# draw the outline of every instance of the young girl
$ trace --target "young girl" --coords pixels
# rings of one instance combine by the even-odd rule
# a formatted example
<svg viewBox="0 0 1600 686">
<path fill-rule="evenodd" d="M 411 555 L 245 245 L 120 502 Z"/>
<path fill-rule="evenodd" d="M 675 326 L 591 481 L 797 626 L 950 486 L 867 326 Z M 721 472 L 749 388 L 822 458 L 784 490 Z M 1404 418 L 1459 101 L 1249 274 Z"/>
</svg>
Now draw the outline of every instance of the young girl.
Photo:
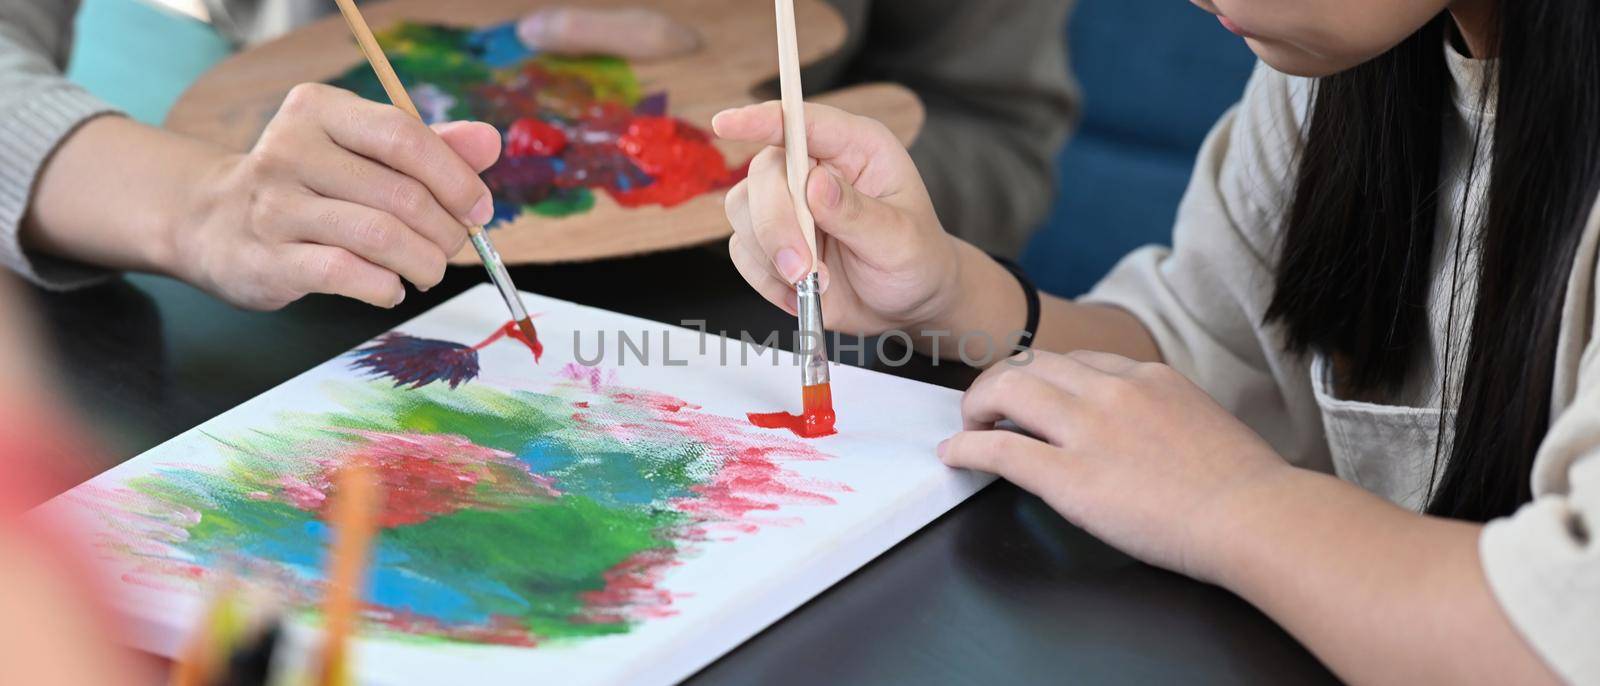
<svg viewBox="0 0 1600 686">
<path fill-rule="evenodd" d="M 946 464 L 995 472 L 1044 498 L 1066 518 L 1143 560 L 1224 586 L 1265 610 L 1347 680 L 1358 682 L 1600 682 L 1600 425 L 1600 342 L 1592 333 L 1600 218 L 1600 2 L 1580 0 L 1194 0 L 1249 43 L 1263 61 L 1239 105 L 1219 122 L 1203 148 L 1177 219 L 1173 249 L 1147 248 L 1128 256 L 1091 294 L 1075 302 L 1037 294 L 999 263 L 945 234 L 907 155 L 879 124 L 823 107 L 807 108 L 811 153 L 821 161 L 807 182 L 808 201 L 822 231 L 826 320 L 841 330 L 869 335 L 891 329 L 1004 337 L 1036 326 L 1032 354 L 986 369 L 962 400 L 966 426 L 938 448 Z M 787 310 L 807 259 L 786 192 L 781 151 L 767 149 L 728 197 L 732 258 L 753 288 Z M 781 144 L 780 109 L 770 103 L 721 113 L 714 127 L 725 138 Z M 995 430 L 1003 419 L 1026 432 Z"/>
</svg>

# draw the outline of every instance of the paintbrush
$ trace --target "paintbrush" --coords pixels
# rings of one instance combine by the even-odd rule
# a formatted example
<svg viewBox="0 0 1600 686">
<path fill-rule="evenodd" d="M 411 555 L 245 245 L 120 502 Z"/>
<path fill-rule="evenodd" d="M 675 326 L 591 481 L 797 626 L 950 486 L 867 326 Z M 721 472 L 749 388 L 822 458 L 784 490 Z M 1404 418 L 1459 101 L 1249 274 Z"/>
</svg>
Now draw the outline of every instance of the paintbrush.
<svg viewBox="0 0 1600 686">
<path fill-rule="evenodd" d="M 201 622 L 174 665 L 168 682 L 174 686 L 257 686 L 268 682 L 273 656 L 281 635 L 280 615 L 277 604 L 253 587 L 242 587 L 233 573 L 227 572 L 214 588 L 212 600 Z"/>
<path fill-rule="evenodd" d="M 833 432 L 834 418 L 822 314 L 819 269 L 820 260 L 814 220 L 806 199 L 806 186 L 811 164 L 808 152 L 793 0 L 775 0 L 780 88 L 788 187 L 798 222 L 811 256 L 810 272 L 796 284 L 799 337 L 803 340 L 799 351 L 804 357 L 802 365 L 802 390 L 804 435 L 825 435 Z"/>
<path fill-rule="evenodd" d="M 479 352 L 502 338 L 516 340 L 531 351 L 537 365 L 543 353 L 543 344 L 536 338 L 528 338 L 515 322 L 509 322 L 475 345 L 469 346 L 451 341 L 421 338 L 396 331 L 388 332 L 351 353 L 354 359 L 349 365 L 376 377 L 385 377 L 394 381 L 396 387 L 410 386 L 413 390 L 434 382 L 445 382 L 452 389 L 477 377 L 480 373 Z"/>
<path fill-rule="evenodd" d="M 378 481 L 371 467 L 359 462 L 353 462 L 339 470 L 329 518 L 332 534 L 326 572 L 326 590 L 323 605 L 325 623 L 322 646 L 318 659 L 318 674 L 315 682 L 321 686 L 342 686 L 351 683 L 348 656 L 348 640 L 356 627 L 372 541 L 376 534 L 381 498 Z"/>
<path fill-rule="evenodd" d="M 393 104 L 420 120 L 421 116 L 353 0 L 335 0 L 359 46 Z M 498 253 L 482 226 L 467 224 L 470 239 L 492 281 L 498 289 L 510 312 L 513 320 L 529 340 L 538 338 L 516 288 Z"/>
<path fill-rule="evenodd" d="M 169 675 L 169 685 L 174 686 L 208 686 L 216 681 L 223 669 L 238 631 L 239 613 L 234 576 L 230 573 L 224 575 L 213 591 L 213 597 L 200 623 L 181 652 Z"/>
</svg>

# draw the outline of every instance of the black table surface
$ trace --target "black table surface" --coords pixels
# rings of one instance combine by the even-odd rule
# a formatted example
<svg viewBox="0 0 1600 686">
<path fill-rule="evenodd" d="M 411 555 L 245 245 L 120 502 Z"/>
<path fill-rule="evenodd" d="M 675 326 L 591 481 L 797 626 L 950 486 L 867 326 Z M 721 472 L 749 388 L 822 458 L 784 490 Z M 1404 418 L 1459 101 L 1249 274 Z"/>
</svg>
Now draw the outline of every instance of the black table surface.
<svg viewBox="0 0 1600 686">
<path fill-rule="evenodd" d="M 1065 522 L 1037 498 L 997 482 L 693 677 L 697 683 L 1144 683 L 1321 683 L 1335 680 L 1310 654 L 1262 614 L 1230 593 L 1136 562 Z M 126 460 L 482 282 L 481 270 L 460 268 L 428 293 L 411 293 L 400 307 L 386 311 L 331 297 L 312 297 L 273 313 L 239 311 L 177 281 L 139 275 L 74 294 L 34 292 L 68 397 L 114 461 Z M 668 323 L 703 318 L 711 330 L 790 331 L 793 319 L 760 300 L 743 284 L 718 246 L 588 264 L 513 269 L 514 279 L 524 290 Z M 970 370 L 922 363 L 885 371 L 959 388 L 970 378 Z"/>
</svg>

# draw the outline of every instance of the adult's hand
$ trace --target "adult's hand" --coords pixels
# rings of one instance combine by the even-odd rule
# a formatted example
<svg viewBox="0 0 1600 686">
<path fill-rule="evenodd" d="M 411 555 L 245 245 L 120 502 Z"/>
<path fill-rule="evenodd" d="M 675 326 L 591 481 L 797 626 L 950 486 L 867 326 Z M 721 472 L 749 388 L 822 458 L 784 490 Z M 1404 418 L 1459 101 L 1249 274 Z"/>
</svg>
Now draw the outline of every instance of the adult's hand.
<svg viewBox="0 0 1600 686">
<path fill-rule="evenodd" d="M 456 122 L 430 128 L 395 107 L 368 101 L 333 87 L 308 83 L 294 89 L 250 153 L 225 157 L 200 183 L 191 214 L 196 224 L 175 228 L 168 271 L 233 303 L 255 309 L 275 309 L 310 293 L 340 294 L 385 308 L 399 303 L 405 295 L 402 279 L 425 291 L 442 280 L 449 257 L 461 249 L 467 237 L 466 223 L 481 224 L 492 218 L 491 193 L 476 174 L 496 161 L 501 146 L 497 130 L 486 124 Z"/>
</svg>

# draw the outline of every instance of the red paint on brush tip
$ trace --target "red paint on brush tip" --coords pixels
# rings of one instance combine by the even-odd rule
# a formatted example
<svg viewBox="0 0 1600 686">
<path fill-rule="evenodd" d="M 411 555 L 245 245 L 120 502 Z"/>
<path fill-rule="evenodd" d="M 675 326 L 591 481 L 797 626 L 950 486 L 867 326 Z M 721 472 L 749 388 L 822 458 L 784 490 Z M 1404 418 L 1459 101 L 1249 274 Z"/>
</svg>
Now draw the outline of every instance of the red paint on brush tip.
<svg viewBox="0 0 1600 686">
<path fill-rule="evenodd" d="M 508 327 L 515 326 L 515 331 L 507 330 L 510 336 L 527 346 L 534 355 L 536 363 L 541 359 L 544 348 L 538 337 L 537 331 L 531 321 L 531 317 L 526 317 L 517 321 L 508 323 Z"/>
<path fill-rule="evenodd" d="M 786 429 L 803 438 L 816 438 L 835 434 L 835 424 L 836 418 L 831 399 L 831 388 L 829 384 L 824 383 L 803 387 L 803 411 L 799 415 L 782 412 L 760 413 L 747 413 L 747 419 L 757 427 L 773 429 Z"/>
<path fill-rule="evenodd" d="M 507 322 L 494 333 L 476 345 L 471 347 L 475 350 L 481 350 L 497 341 L 503 337 L 509 337 L 522 343 L 533 353 L 536 363 L 540 361 L 544 349 L 530 318 Z"/>
</svg>

